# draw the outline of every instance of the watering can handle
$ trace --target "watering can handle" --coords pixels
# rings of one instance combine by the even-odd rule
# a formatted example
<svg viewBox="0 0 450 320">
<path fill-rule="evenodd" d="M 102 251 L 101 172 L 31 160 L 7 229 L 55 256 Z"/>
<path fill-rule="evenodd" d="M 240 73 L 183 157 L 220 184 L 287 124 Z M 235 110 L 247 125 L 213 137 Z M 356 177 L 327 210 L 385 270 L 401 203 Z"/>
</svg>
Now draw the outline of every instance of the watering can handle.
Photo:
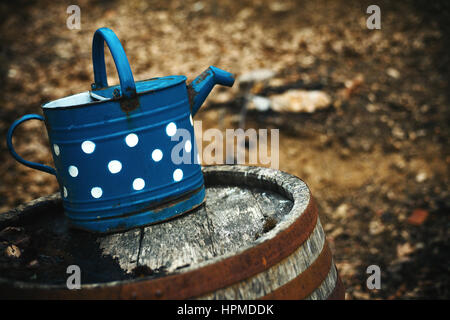
<svg viewBox="0 0 450 320">
<path fill-rule="evenodd" d="M 113 31 L 108 28 L 100 28 L 95 33 L 93 38 L 92 57 L 93 61 L 94 79 L 95 82 L 92 86 L 93 89 L 100 89 L 108 86 L 107 80 L 104 51 L 104 41 L 107 44 L 114 60 L 119 77 L 122 95 L 127 98 L 132 98 L 136 96 L 136 88 L 132 72 L 125 52 L 119 40 Z"/>
<path fill-rule="evenodd" d="M 50 174 L 56 175 L 56 170 L 53 168 L 46 165 L 41 164 L 28 161 L 20 157 L 16 152 L 12 144 L 12 138 L 14 131 L 18 125 L 28 120 L 35 119 L 39 120 L 44 121 L 44 119 L 41 115 L 35 114 L 28 114 L 15 121 L 11 126 L 8 131 L 7 136 L 7 145 L 10 152 L 13 157 L 19 162 L 29 167 L 46 172 Z"/>
</svg>

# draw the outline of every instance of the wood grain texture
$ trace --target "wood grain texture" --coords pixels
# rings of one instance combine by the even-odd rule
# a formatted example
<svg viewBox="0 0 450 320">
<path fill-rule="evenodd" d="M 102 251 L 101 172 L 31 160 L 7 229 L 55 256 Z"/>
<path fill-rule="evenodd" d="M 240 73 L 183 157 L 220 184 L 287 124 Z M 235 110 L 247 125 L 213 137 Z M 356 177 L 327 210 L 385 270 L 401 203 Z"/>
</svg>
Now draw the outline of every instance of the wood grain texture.
<svg viewBox="0 0 450 320">
<path fill-rule="evenodd" d="M 144 228 L 143 238 L 141 244 L 138 264 L 147 266 L 154 270 L 165 270 L 168 274 L 187 267 L 192 266 L 216 256 L 216 251 L 211 238 L 211 234 L 206 210 L 203 206 L 181 218 L 175 219 L 166 223 L 154 225 Z"/>
<path fill-rule="evenodd" d="M 103 256 L 109 256 L 118 261 L 121 269 L 130 274 L 136 267 L 138 263 L 138 257 L 140 246 L 140 241 L 142 230 L 140 229 L 134 229 L 122 233 L 118 233 L 104 236 L 100 236 L 97 240 Z"/>
<path fill-rule="evenodd" d="M 258 236 L 264 233 L 264 226 L 268 216 L 276 216 L 280 219 L 289 212 L 293 202 L 266 190 L 254 188 L 251 190 L 242 186 L 216 186 L 206 188 L 206 204 L 184 217 L 166 223 L 149 226 L 143 229 L 143 238 L 141 242 L 138 265 L 144 265 L 153 269 L 164 270 L 170 273 L 191 266 L 195 266 L 212 258 L 236 252 L 237 250 L 254 242 Z M 254 196 L 271 200 L 272 209 L 264 207 L 266 214 L 262 212 L 261 208 Z M 284 209 L 274 210 L 278 202 L 282 203 Z"/>
<path fill-rule="evenodd" d="M 253 198 L 252 191 L 243 187 L 214 187 L 209 189 L 211 191 L 207 198 L 206 209 L 210 226 L 212 240 L 216 249 L 217 255 L 220 256 L 236 252 L 241 248 L 249 245 L 254 242 L 257 234 L 263 232 L 264 217 L 259 207 L 255 205 L 255 202 Z"/>
</svg>

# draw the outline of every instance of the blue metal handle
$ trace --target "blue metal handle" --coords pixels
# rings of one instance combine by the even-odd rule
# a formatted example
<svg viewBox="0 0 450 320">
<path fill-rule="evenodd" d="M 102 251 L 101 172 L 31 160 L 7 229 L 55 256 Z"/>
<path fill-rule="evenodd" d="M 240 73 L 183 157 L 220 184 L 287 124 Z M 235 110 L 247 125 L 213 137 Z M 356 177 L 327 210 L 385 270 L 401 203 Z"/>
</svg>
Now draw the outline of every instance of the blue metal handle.
<svg viewBox="0 0 450 320">
<path fill-rule="evenodd" d="M 28 114 L 17 120 L 12 124 L 8 131 L 7 136 L 7 145 L 10 152 L 13 157 L 19 162 L 29 167 L 39 170 L 43 171 L 50 174 L 56 175 L 56 170 L 53 168 L 46 165 L 41 164 L 28 161 L 22 158 L 16 153 L 12 144 L 12 138 L 14 131 L 18 125 L 28 120 L 35 119 L 39 120 L 44 121 L 44 119 L 41 115 L 35 114 Z"/>
<path fill-rule="evenodd" d="M 107 80 L 104 51 L 104 41 L 107 44 L 113 57 L 119 77 L 122 95 L 128 98 L 136 97 L 136 88 L 132 72 L 124 50 L 119 40 L 113 31 L 108 28 L 100 28 L 95 33 L 93 39 L 92 55 L 94 74 L 94 80 L 93 89 L 100 89 L 108 86 Z"/>
</svg>

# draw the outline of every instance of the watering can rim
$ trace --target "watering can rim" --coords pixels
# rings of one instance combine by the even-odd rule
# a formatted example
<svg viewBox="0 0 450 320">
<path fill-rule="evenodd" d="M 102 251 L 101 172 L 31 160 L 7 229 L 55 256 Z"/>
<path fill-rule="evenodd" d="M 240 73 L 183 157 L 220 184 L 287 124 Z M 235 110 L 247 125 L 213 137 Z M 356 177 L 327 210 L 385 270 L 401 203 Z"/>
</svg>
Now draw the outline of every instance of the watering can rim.
<svg viewBox="0 0 450 320">
<path fill-rule="evenodd" d="M 116 84 L 99 89 L 85 91 L 56 99 L 45 103 L 41 105 L 42 108 L 48 110 L 54 110 L 78 108 L 100 104 L 105 102 L 118 101 L 126 98 L 122 96 L 118 98 L 102 96 L 100 93 L 108 90 L 112 91 L 117 88 L 120 89 L 120 84 Z M 168 79 L 173 78 L 170 84 L 157 85 L 153 88 L 141 91 L 137 90 L 136 95 L 140 96 L 151 93 L 162 91 L 186 82 L 187 77 L 183 75 L 169 75 L 171 76 L 157 77 L 141 80 L 135 82 L 137 89 L 144 87 L 142 85 L 150 82 L 154 83 L 159 79 L 161 83 Z M 64 103 L 62 100 L 73 98 L 80 95 L 83 95 L 92 101 L 73 103 Z M 49 105 L 51 104 L 57 104 L 55 105 Z"/>
</svg>

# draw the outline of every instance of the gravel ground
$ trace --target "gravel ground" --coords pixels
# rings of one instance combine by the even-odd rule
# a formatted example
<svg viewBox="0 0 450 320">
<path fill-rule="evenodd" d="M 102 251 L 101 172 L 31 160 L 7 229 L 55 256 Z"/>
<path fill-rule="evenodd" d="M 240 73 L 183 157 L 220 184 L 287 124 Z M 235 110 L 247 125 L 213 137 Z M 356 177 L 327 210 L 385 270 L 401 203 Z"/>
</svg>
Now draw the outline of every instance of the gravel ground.
<svg viewBox="0 0 450 320">
<path fill-rule="evenodd" d="M 347 291 L 347 299 L 450 299 L 449 240 L 449 135 L 449 29 L 450 7 L 446 1 L 377 2 L 381 9 L 381 30 L 367 30 L 366 24 L 368 1 L 176 1 L 78 1 L 81 11 L 81 30 L 68 30 L 66 24 L 68 3 L 17 1 L 0 3 L 0 74 L 3 92 L 0 98 L 0 136 L 4 137 L 10 124 L 24 113 L 41 113 L 40 106 L 44 102 L 87 90 L 92 81 L 91 38 L 97 28 L 106 26 L 114 30 L 122 41 L 137 80 L 173 74 L 184 74 L 192 79 L 209 65 L 215 65 L 240 76 L 261 68 L 273 70 L 275 77 L 252 87 L 250 92 L 269 98 L 294 90 L 319 90 L 330 97 L 331 103 L 328 107 L 311 113 L 248 110 L 245 121 L 246 128 L 276 128 L 280 130 L 279 168 L 300 177 L 308 183 L 319 205 L 321 218 Z M 3 141 L 0 145 L 0 213 L 39 196 L 56 192 L 58 188 L 54 177 L 17 164 L 10 156 Z M 237 128 L 243 119 L 239 116 L 243 105 L 242 86 L 235 85 L 233 89 L 215 90 L 195 120 L 202 120 L 203 130 L 210 128 Z M 39 121 L 31 121 L 18 128 L 15 143 L 19 154 L 29 160 L 52 165 L 45 129 Z M 374 264 L 381 266 L 381 290 L 368 290 L 366 268 Z M 110 83 L 119 82 L 109 55 L 106 66 L 110 72 Z"/>
</svg>

